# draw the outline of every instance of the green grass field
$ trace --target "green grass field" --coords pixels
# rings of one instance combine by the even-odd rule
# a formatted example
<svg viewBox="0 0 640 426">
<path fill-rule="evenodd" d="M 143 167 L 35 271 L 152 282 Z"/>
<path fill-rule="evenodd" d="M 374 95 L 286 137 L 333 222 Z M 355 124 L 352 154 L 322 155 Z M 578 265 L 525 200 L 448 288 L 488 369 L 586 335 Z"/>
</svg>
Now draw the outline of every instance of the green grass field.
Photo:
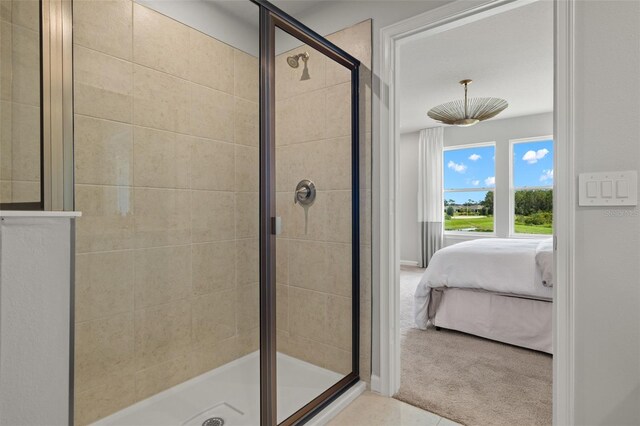
<svg viewBox="0 0 640 426">
<path fill-rule="evenodd" d="M 493 232 L 494 222 L 492 216 L 481 217 L 473 218 L 466 218 L 463 216 L 456 216 L 456 218 L 454 219 L 445 220 L 445 230 L 449 231 L 466 230 L 470 230 L 471 228 L 475 228 L 474 232 Z"/>
<path fill-rule="evenodd" d="M 471 232 L 493 232 L 494 222 L 492 216 L 473 218 L 466 218 L 463 216 L 456 216 L 456 218 L 445 220 L 445 231 L 474 230 Z M 526 225 L 515 223 L 515 233 L 532 234 L 552 234 L 552 224 L 538 225 Z"/>
<path fill-rule="evenodd" d="M 554 232 L 551 225 L 525 225 L 515 223 L 515 233 L 534 234 L 546 234 L 550 235 Z"/>
</svg>

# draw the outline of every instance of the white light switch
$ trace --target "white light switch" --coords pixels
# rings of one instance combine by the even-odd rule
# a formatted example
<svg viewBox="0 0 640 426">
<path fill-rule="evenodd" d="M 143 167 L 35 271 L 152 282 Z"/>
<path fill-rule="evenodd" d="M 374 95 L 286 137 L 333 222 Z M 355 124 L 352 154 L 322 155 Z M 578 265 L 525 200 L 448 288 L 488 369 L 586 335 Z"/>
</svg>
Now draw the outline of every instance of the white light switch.
<svg viewBox="0 0 640 426">
<path fill-rule="evenodd" d="M 621 198 L 628 198 L 629 194 L 628 189 L 628 183 L 624 180 L 619 180 L 617 181 L 616 182 L 616 197 Z"/>
<path fill-rule="evenodd" d="M 638 193 L 637 171 L 624 171 L 620 172 L 611 172 L 583 173 L 579 175 L 579 206 L 637 206 L 637 191 Z"/>
<path fill-rule="evenodd" d="M 601 182 L 601 196 L 604 198 L 611 198 L 613 193 L 613 186 L 612 181 L 608 180 Z"/>
</svg>

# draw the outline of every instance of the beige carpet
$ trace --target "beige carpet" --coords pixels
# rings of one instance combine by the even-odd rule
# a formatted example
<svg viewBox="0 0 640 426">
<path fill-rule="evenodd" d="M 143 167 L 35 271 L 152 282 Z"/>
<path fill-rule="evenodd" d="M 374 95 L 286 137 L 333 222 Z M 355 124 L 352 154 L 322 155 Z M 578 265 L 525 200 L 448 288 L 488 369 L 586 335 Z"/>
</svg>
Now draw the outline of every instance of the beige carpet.
<svg viewBox="0 0 640 426">
<path fill-rule="evenodd" d="M 552 421 L 552 359 L 550 355 L 508 345 L 452 331 L 429 329 L 425 331 L 416 329 L 412 321 L 413 295 L 422 273 L 421 269 L 403 267 L 401 274 L 401 355 L 402 359 L 401 386 L 396 398 L 439 415 L 467 425 L 549 425 Z"/>
</svg>

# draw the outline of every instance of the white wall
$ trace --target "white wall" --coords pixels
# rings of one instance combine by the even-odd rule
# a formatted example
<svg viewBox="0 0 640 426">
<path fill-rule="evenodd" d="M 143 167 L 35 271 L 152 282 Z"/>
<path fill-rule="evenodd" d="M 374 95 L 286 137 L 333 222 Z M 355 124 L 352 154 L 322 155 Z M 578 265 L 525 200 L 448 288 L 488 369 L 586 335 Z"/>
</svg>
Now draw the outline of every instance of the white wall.
<svg viewBox="0 0 640 426">
<path fill-rule="evenodd" d="M 420 228 L 417 218 L 418 166 L 418 150 L 419 132 L 413 132 L 401 135 L 400 146 L 398 194 L 400 207 L 399 215 L 400 219 L 400 258 L 402 262 L 411 263 L 418 263 L 420 255 Z"/>
<path fill-rule="evenodd" d="M 576 207 L 575 282 L 575 423 L 581 425 L 640 425 L 640 210 L 636 208 L 616 208 L 617 215 L 610 217 L 606 208 L 590 208 Z M 576 1 L 575 88 L 576 172 L 640 170 L 640 1 Z"/>
<path fill-rule="evenodd" d="M 71 237 L 70 218 L 45 218 L 1 217 L 0 225 L 0 425 L 69 425 L 70 334 L 71 326 Z"/>
<path fill-rule="evenodd" d="M 495 198 L 496 236 L 504 238 L 509 237 L 509 140 L 513 139 L 553 135 L 553 113 L 545 113 L 505 119 L 493 119 L 467 128 L 448 126 L 444 128 L 444 146 L 457 146 L 485 142 L 496 142 L 496 187 Z M 400 234 L 400 242 L 401 260 L 413 261 L 418 259 L 419 229 L 417 217 L 418 139 L 420 133 L 414 132 L 401 135 L 400 154 L 400 177 L 399 188 L 401 225 Z M 484 237 L 478 234 L 463 235 L 445 235 L 444 246 L 465 240 Z"/>
</svg>

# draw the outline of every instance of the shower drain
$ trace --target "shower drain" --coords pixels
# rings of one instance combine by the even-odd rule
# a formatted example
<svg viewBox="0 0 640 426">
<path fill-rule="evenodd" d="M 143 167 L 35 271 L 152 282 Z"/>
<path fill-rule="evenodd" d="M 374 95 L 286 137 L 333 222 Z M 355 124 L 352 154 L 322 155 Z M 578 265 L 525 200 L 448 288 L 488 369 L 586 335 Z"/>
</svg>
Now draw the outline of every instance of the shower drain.
<svg viewBox="0 0 640 426">
<path fill-rule="evenodd" d="M 206 420 L 202 423 L 202 426 L 223 426 L 225 422 L 223 418 L 219 417 L 214 417 Z"/>
</svg>

